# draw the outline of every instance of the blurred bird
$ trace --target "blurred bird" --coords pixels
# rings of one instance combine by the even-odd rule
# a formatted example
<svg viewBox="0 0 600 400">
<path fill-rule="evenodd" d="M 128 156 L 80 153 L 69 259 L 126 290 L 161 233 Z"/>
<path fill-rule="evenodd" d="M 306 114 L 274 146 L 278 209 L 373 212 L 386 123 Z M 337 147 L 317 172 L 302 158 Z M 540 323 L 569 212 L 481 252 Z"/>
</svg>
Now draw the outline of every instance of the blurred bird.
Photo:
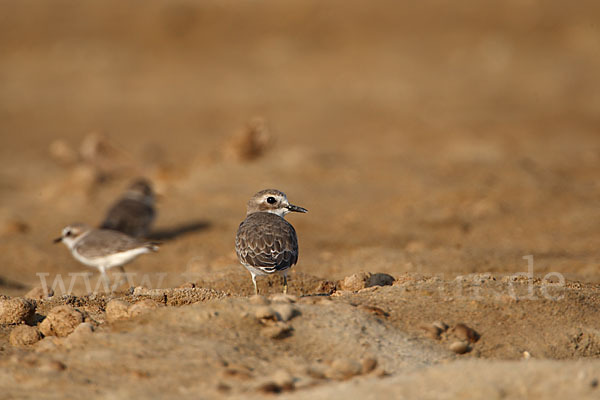
<svg viewBox="0 0 600 400">
<path fill-rule="evenodd" d="M 119 231 L 133 237 L 147 237 L 156 215 L 155 206 L 155 196 L 150 182 L 145 179 L 138 179 L 128 188 L 122 196 L 108 211 L 104 221 L 99 228 L 104 229 L 109 229 Z"/>
<path fill-rule="evenodd" d="M 256 295 L 258 293 L 256 275 L 268 275 L 274 273 L 279 273 L 283 275 L 283 292 L 287 294 L 287 270 L 297 263 L 298 257 L 298 244 L 296 232 L 292 225 L 285 220 L 284 216 L 290 212 L 296 212 L 307 213 L 306 209 L 289 203 L 286 196 L 283 192 L 273 189 L 267 189 L 257 193 L 247 202 L 247 215 L 244 221 L 239 226 L 236 237 L 236 252 L 240 261 L 248 270 L 251 274 Z"/>
<path fill-rule="evenodd" d="M 106 272 L 109 268 L 118 267 L 122 273 L 124 271 L 123 266 L 132 261 L 141 254 L 158 251 L 158 243 L 150 242 L 144 242 L 120 232 L 112 230 L 98 229 L 94 229 L 85 224 L 75 223 L 64 228 L 60 237 L 54 240 L 55 243 L 63 242 L 71 252 L 75 259 L 88 266 L 97 268 L 100 272 L 105 280 L 109 281 Z"/>
</svg>

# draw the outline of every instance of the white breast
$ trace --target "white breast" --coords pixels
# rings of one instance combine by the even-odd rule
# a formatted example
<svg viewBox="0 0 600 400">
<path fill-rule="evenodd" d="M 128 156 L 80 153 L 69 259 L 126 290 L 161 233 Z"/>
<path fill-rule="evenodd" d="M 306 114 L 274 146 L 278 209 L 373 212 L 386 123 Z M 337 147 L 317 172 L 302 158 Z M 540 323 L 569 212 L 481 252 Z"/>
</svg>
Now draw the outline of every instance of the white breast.
<svg viewBox="0 0 600 400">
<path fill-rule="evenodd" d="M 137 257 L 142 254 L 150 252 L 149 248 L 143 247 L 138 248 L 117 253 L 102 257 L 90 258 L 84 257 L 75 250 L 73 250 L 73 256 L 79 261 L 84 264 L 92 267 L 109 269 L 110 268 L 122 266 L 130 262 Z"/>
</svg>

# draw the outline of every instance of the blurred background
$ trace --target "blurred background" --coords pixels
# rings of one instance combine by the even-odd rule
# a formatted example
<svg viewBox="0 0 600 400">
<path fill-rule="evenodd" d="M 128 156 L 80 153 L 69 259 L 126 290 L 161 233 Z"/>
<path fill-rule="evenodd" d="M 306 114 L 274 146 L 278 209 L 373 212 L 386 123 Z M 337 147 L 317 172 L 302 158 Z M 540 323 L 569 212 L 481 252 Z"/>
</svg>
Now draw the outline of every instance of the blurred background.
<svg viewBox="0 0 600 400">
<path fill-rule="evenodd" d="M 600 204 L 600 2 L 583 0 L 568 6 L 562 1 L 511 0 L 471 1 L 358 1 L 266 0 L 244 1 L 36 1 L 0 2 L 0 293 L 18 294 L 39 283 L 38 271 L 53 274 L 86 271 L 63 247 L 49 243 L 70 222 L 100 223 L 106 210 L 136 176 L 150 177 L 161 197 L 156 229 L 176 233 L 158 253 L 142 257 L 126 268 L 132 272 L 169 273 L 161 285 L 176 286 L 191 280 L 234 293 L 251 293 L 249 274 L 237 263 L 232 243 L 248 198 L 259 189 L 274 187 L 286 192 L 290 201 L 309 209 L 309 214 L 289 216 L 300 237 L 300 259 L 296 273 L 334 280 L 357 271 L 444 274 L 448 278 L 465 273 L 526 271 L 525 255 L 535 255 L 535 273 L 560 272 L 571 278 L 596 281 L 599 276 Z"/>
</svg>

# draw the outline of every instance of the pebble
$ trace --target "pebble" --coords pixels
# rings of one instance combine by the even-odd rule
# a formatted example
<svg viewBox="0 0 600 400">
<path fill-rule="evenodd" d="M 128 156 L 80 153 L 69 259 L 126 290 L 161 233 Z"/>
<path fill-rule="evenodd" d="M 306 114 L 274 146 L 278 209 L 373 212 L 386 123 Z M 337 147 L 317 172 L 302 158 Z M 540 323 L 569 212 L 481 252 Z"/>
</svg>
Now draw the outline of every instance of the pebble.
<svg viewBox="0 0 600 400">
<path fill-rule="evenodd" d="M 72 333 L 79 324 L 83 322 L 83 317 L 82 313 L 70 306 L 66 305 L 62 305 L 53 308 L 39 326 L 41 333 L 45 336 L 54 336 L 63 337 Z"/>
<path fill-rule="evenodd" d="M 449 326 L 445 323 L 442 321 L 436 321 L 432 323 L 432 327 L 433 326 L 437 328 L 442 332 L 446 332 L 448 330 Z"/>
<path fill-rule="evenodd" d="M 361 360 L 361 362 L 362 370 L 361 368 L 361 373 L 363 374 L 367 374 L 371 372 L 376 368 L 378 364 L 377 359 L 376 359 L 372 357 L 367 357 Z"/>
<path fill-rule="evenodd" d="M 277 315 L 278 319 L 285 322 L 290 320 L 296 316 L 300 314 L 299 309 L 291 304 L 285 303 L 281 304 L 277 304 L 273 306 L 273 308 Z"/>
<path fill-rule="evenodd" d="M 336 290 L 336 283 L 331 281 L 322 281 L 318 283 L 313 292 L 316 293 L 333 294 Z"/>
<path fill-rule="evenodd" d="M 46 287 L 46 291 L 41 287 L 36 287 L 27 292 L 24 297 L 28 299 L 41 300 L 49 298 L 53 296 L 54 296 L 54 292 L 52 288 Z"/>
<path fill-rule="evenodd" d="M 77 340 L 82 339 L 86 337 L 88 337 L 93 333 L 94 329 L 93 325 L 91 323 L 87 322 L 82 322 L 84 323 L 79 324 L 72 333 L 68 336 L 70 340 Z"/>
<path fill-rule="evenodd" d="M 51 352 L 57 350 L 59 346 L 61 346 L 63 342 L 63 338 L 58 338 L 54 336 L 48 336 L 40 340 L 35 346 L 35 351 L 40 353 Z"/>
<path fill-rule="evenodd" d="M 450 344 L 449 349 L 455 353 L 460 354 L 464 354 L 470 351 L 471 350 L 468 343 L 464 341 L 457 341 Z"/>
<path fill-rule="evenodd" d="M 395 278 L 392 276 L 388 274 L 384 273 L 375 273 L 370 276 L 366 282 L 366 287 L 382 286 L 386 286 L 393 285 Z"/>
<path fill-rule="evenodd" d="M 156 309 L 161 306 L 153 300 L 147 299 L 138 302 L 128 307 L 128 313 L 129 317 L 136 317 L 143 314 Z"/>
<path fill-rule="evenodd" d="M 275 303 L 295 303 L 299 300 L 297 296 L 287 294 L 279 293 L 280 294 L 275 294 L 270 297 L 270 300 Z"/>
<path fill-rule="evenodd" d="M 294 390 L 294 377 L 287 372 L 283 370 L 278 370 L 270 377 L 265 380 L 257 386 L 257 390 L 266 393 L 279 393 L 283 391 L 287 391 Z"/>
<path fill-rule="evenodd" d="M 442 333 L 446 332 L 448 329 L 448 325 L 441 321 L 436 321 L 430 324 L 424 324 L 419 327 L 426 332 L 426 336 L 436 340 L 439 340 Z"/>
<path fill-rule="evenodd" d="M 293 328 L 287 324 L 283 322 L 277 322 L 273 324 L 265 327 L 261 329 L 261 335 L 268 338 L 273 339 L 283 339 L 290 336 Z"/>
<path fill-rule="evenodd" d="M 271 378 L 274 382 L 284 390 L 294 390 L 294 379 L 291 374 L 284 370 L 277 370 Z"/>
<path fill-rule="evenodd" d="M 272 143 L 271 135 L 267 121 L 263 118 L 257 117 L 248 122 L 245 127 L 228 140 L 223 150 L 224 158 L 228 160 L 241 161 L 248 161 L 260 157 Z"/>
<path fill-rule="evenodd" d="M 0 221 L 0 236 L 11 236 L 17 234 L 22 234 L 27 232 L 30 230 L 30 226 L 24 221 L 18 217 L 14 216 L 13 217 L 3 218 Z"/>
<path fill-rule="evenodd" d="M 338 290 L 347 291 L 357 291 L 366 288 L 368 279 L 371 277 L 371 273 L 365 272 L 361 272 L 348 276 L 341 280 L 337 286 Z"/>
<path fill-rule="evenodd" d="M 0 324 L 19 324 L 28 320 L 33 316 L 35 309 L 34 304 L 28 300 L 17 297 L 18 298 L 4 299 L 0 299 Z"/>
<path fill-rule="evenodd" d="M 249 298 L 249 302 L 252 304 L 257 305 L 268 305 L 270 304 L 270 300 L 263 296 L 259 295 L 254 295 Z"/>
<path fill-rule="evenodd" d="M 256 318 L 262 322 L 264 322 L 270 320 L 274 321 L 278 320 L 278 317 L 276 312 L 272 307 L 268 306 L 260 306 L 255 309 L 255 313 L 254 314 Z"/>
<path fill-rule="evenodd" d="M 128 302 L 118 299 L 113 299 L 107 303 L 106 308 L 106 317 L 109 322 L 112 322 L 121 320 L 125 320 L 129 318 L 129 309 L 130 305 Z"/>
<path fill-rule="evenodd" d="M 326 379 L 326 371 L 320 366 L 322 365 L 313 365 L 308 367 L 307 367 L 305 373 L 310 377 L 314 379 L 323 380 L 321 379 Z"/>
<path fill-rule="evenodd" d="M 480 336 L 475 330 L 469 327 L 462 323 L 458 323 L 453 329 L 452 332 L 458 339 L 472 343 L 479 341 Z"/>
<path fill-rule="evenodd" d="M 41 339 L 41 335 L 37 328 L 32 326 L 24 325 L 19 325 L 12 330 L 10 334 L 9 341 L 12 345 L 18 347 L 27 346 L 33 344 L 37 342 Z"/>
<path fill-rule="evenodd" d="M 77 162 L 78 156 L 77 152 L 65 141 L 59 139 L 52 142 L 49 147 L 49 152 L 52 158 L 56 161 L 64 165 L 68 165 L 73 164 Z"/>
<path fill-rule="evenodd" d="M 49 372 L 58 372 L 63 371 L 67 368 L 65 364 L 59 361 L 55 360 L 50 360 L 40 364 L 39 369 L 39 370 Z"/>
<path fill-rule="evenodd" d="M 363 366 L 359 362 L 349 359 L 337 359 L 332 362 L 330 368 L 326 372 L 326 376 L 331 379 L 338 380 L 346 380 L 358 375 L 362 373 Z"/>
<path fill-rule="evenodd" d="M 432 324 L 424 324 L 420 326 L 421 329 L 425 331 L 425 335 L 430 338 L 432 339 L 439 340 L 442 332 L 442 330 L 438 327 Z"/>
<path fill-rule="evenodd" d="M 381 317 L 388 317 L 389 313 L 379 307 L 367 305 L 359 305 L 357 308 L 361 310 L 375 315 Z"/>
</svg>

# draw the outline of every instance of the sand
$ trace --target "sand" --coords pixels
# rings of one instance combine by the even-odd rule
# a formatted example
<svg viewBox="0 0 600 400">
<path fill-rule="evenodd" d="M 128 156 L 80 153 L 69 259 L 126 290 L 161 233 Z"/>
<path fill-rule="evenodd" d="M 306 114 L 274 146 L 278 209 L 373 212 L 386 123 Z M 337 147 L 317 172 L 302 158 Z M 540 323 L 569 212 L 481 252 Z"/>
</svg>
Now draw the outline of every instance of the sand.
<svg viewBox="0 0 600 400">
<path fill-rule="evenodd" d="M 28 297 L 36 312 L 10 313 L 0 328 L 0 390 L 6 398 L 74 397 L 151 398 L 504 398 L 597 398 L 600 375 L 599 254 L 600 143 L 598 111 L 600 105 L 598 4 L 584 1 L 567 9 L 560 1 L 422 2 L 417 3 L 340 1 L 166 2 L 60 2 L 44 5 L 21 1 L 3 4 L 0 36 L 0 301 Z M 51 244 L 65 225 L 78 221 L 96 225 L 129 182 L 140 175 L 152 180 L 160 197 L 152 239 L 163 242 L 158 253 L 144 255 L 126 267 L 128 283 L 105 292 L 97 272 L 76 262 L 64 246 Z M 300 258 L 289 277 L 291 298 L 271 298 L 282 290 L 279 277 L 258 278 L 263 298 L 254 298 L 249 274 L 237 261 L 232 241 L 250 195 L 269 186 L 286 192 L 290 201 L 309 210 L 307 214 L 287 216 L 299 235 Z M 65 329 L 41 327 L 53 308 L 66 306 L 65 315 L 76 315 Z M 44 282 L 54 290 L 50 298 L 40 289 Z"/>
</svg>

